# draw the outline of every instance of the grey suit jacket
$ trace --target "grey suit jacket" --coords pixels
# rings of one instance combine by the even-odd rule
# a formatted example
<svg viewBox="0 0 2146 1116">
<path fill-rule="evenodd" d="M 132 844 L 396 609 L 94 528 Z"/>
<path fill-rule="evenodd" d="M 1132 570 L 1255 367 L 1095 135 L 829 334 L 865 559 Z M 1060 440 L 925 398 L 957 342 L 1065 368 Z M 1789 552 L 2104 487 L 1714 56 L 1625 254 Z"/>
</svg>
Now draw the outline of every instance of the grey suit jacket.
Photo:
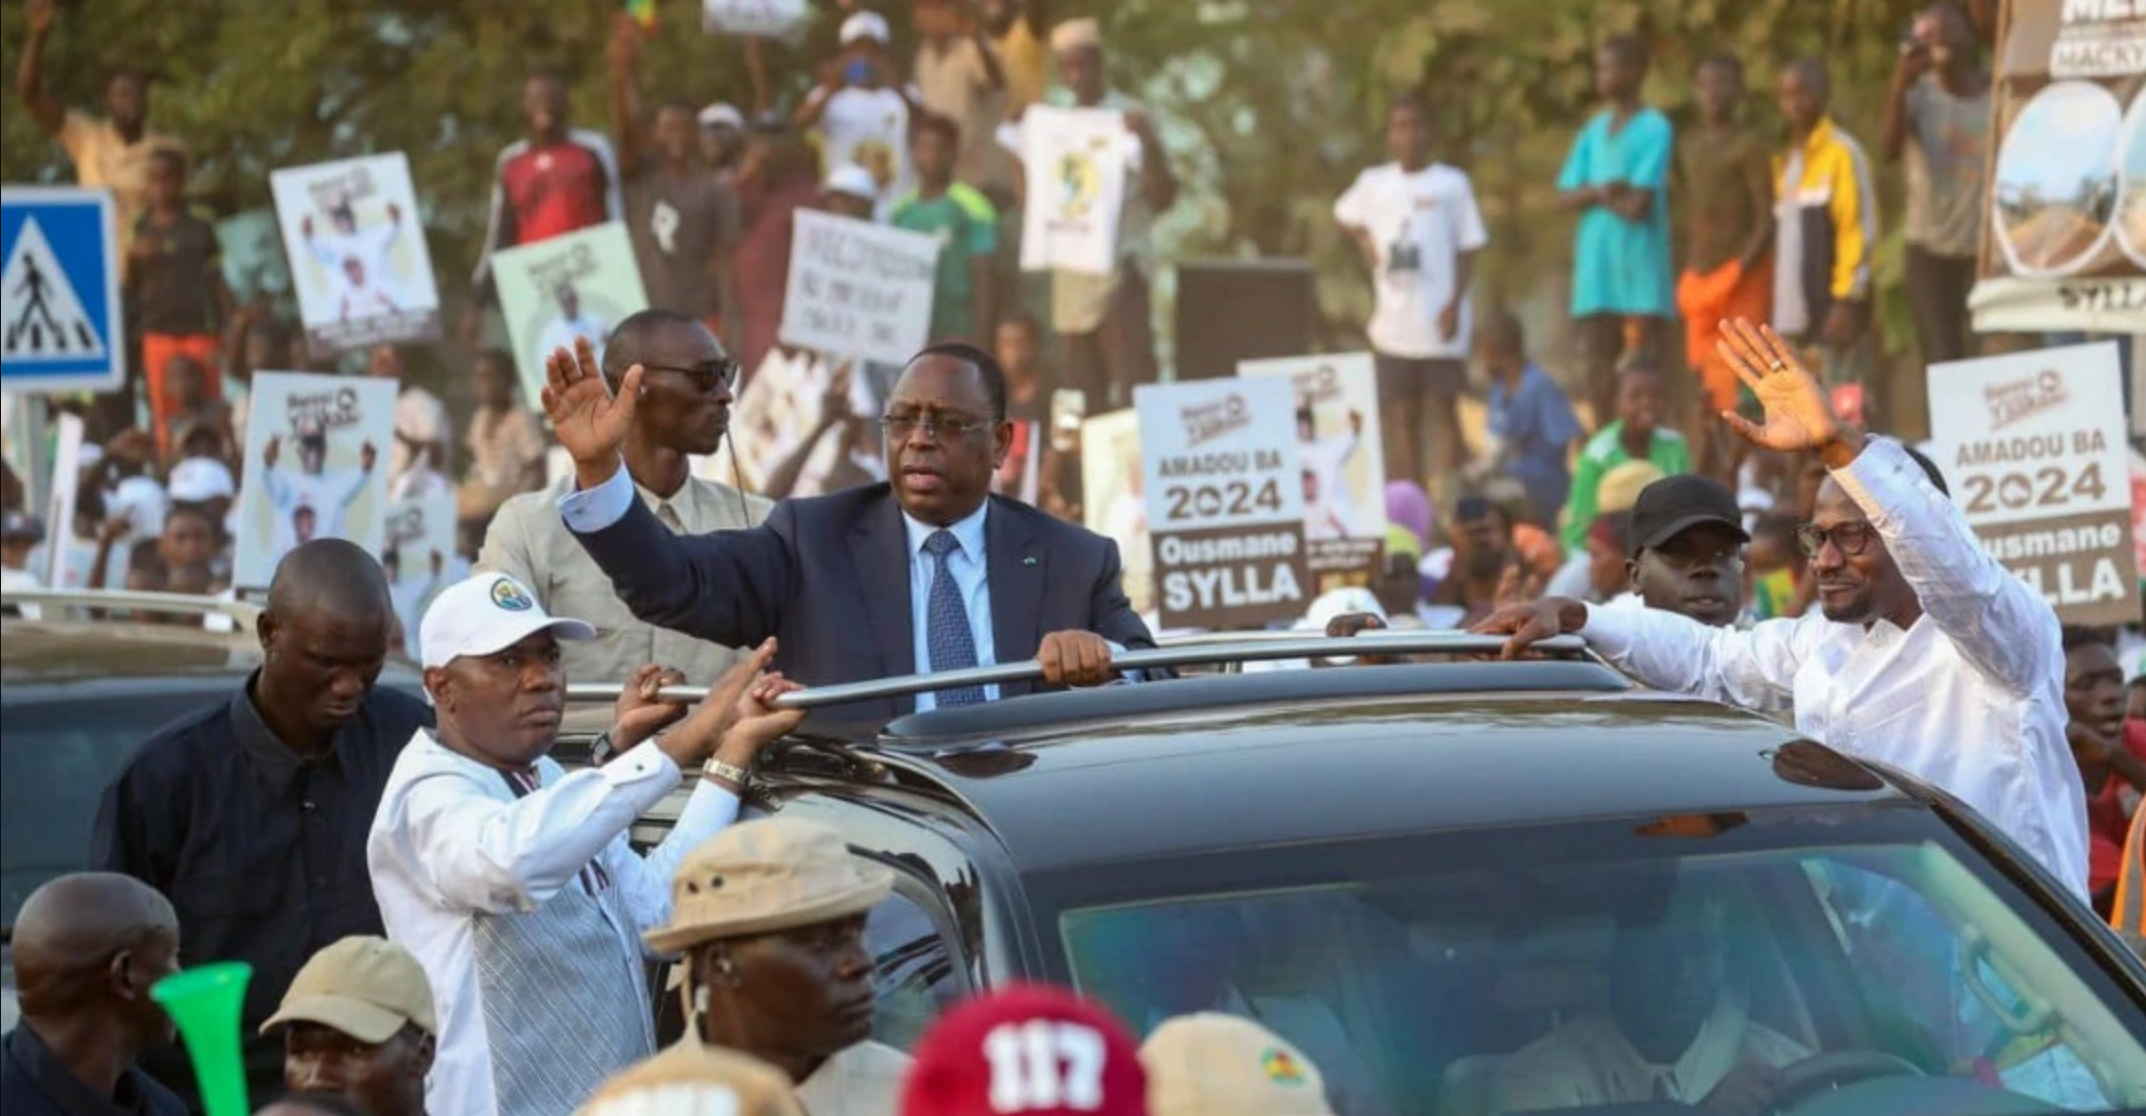
<svg viewBox="0 0 2146 1116">
<path fill-rule="evenodd" d="M 749 648 L 772 634 L 780 641 L 774 667 L 808 687 L 910 674 L 916 671 L 907 537 L 901 513 L 888 485 L 881 483 L 825 496 L 782 501 L 758 528 L 685 536 L 673 535 L 637 500 L 622 520 L 598 532 L 575 535 L 638 619 L 722 644 Z M 1155 642 L 1120 587 L 1120 560 L 1115 542 L 1015 501 L 993 496 L 984 531 L 995 657 L 1003 663 L 1033 658 L 1044 633 L 1071 629 L 1092 631 L 1128 649 L 1152 648 Z M 886 719 L 913 710 L 913 699 L 839 707 L 831 712 L 840 720 Z M 1029 692 L 1027 684 L 1001 686 L 1003 697 Z"/>
</svg>

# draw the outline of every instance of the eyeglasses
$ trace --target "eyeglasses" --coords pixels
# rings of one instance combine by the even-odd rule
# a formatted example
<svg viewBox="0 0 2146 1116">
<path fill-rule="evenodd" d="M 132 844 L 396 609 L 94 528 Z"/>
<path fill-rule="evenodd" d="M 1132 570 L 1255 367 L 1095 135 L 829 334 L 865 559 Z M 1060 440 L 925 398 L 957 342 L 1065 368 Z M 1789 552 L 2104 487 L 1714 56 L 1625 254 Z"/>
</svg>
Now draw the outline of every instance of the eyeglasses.
<svg viewBox="0 0 2146 1116">
<path fill-rule="evenodd" d="M 910 415 L 889 415 L 879 418 L 878 423 L 889 439 L 896 442 L 906 440 L 920 428 L 931 441 L 962 438 L 990 429 L 996 425 L 992 420 L 960 420 L 947 417 L 922 417 Z"/>
<path fill-rule="evenodd" d="M 1840 524 L 1828 529 L 1807 523 L 1799 526 L 1796 533 L 1799 544 L 1807 556 L 1816 557 L 1829 540 L 1844 556 L 1853 557 L 1863 553 L 1877 533 L 1869 523 L 1850 522 Z"/>
<path fill-rule="evenodd" d="M 725 360 L 718 362 L 692 367 L 671 366 L 643 363 L 644 372 L 665 372 L 687 377 L 701 392 L 711 392 L 721 389 L 729 389 L 735 386 L 741 368 L 735 360 Z"/>
</svg>

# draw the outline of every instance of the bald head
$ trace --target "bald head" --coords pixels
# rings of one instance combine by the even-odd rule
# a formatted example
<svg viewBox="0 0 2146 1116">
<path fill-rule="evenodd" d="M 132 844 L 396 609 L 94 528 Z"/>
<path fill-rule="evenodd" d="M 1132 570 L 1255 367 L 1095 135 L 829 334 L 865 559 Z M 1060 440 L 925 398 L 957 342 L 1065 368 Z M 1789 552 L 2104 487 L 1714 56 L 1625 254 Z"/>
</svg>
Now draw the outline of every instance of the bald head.
<svg viewBox="0 0 2146 1116">
<path fill-rule="evenodd" d="M 393 614 L 392 600 L 382 566 L 371 554 L 347 540 L 333 538 L 312 540 L 289 551 L 279 563 L 270 584 L 267 610 L 285 616 L 298 612 L 324 611 L 350 617 L 383 617 Z"/>
<path fill-rule="evenodd" d="M 30 1019 L 70 1014 L 104 1001 L 115 959 L 162 957 L 168 962 L 175 953 L 179 930 L 174 909 L 162 895 L 133 877 L 110 873 L 79 873 L 62 876 L 35 890 L 20 908 L 13 930 L 12 950 L 23 1014 Z"/>
<path fill-rule="evenodd" d="M 266 722 L 287 747 L 311 755 L 326 747 L 335 730 L 355 715 L 384 665 L 396 620 L 384 569 L 370 553 L 343 539 L 320 539 L 292 549 L 279 564 L 270 586 L 267 607 L 256 624 L 264 661 L 251 693 Z"/>
</svg>

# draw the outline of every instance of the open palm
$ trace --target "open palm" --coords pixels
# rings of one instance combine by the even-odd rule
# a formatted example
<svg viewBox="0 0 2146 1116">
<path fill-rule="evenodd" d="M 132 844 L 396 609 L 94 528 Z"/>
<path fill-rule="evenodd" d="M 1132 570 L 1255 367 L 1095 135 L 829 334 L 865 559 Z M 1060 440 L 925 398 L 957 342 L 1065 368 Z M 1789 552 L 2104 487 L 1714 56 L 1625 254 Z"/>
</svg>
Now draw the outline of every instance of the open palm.
<svg viewBox="0 0 2146 1116">
<path fill-rule="evenodd" d="M 1745 318 L 1724 324 L 1715 346 L 1764 408 L 1763 423 L 1754 423 L 1730 411 L 1721 415 L 1737 434 L 1755 445 L 1780 452 L 1797 452 L 1821 447 L 1834 439 L 1841 425 L 1821 384 L 1800 362 L 1791 348 L 1768 327 L 1755 325 Z"/>
<path fill-rule="evenodd" d="M 607 464 L 615 460 L 635 416 L 642 370 L 637 364 L 626 371 L 616 397 L 606 385 L 588 339 L 577 337 L 574 352 L 559 348 L 546 359 L 546 381 L 541 400 L 559 441 L 578 464 Z"/>
</svg>

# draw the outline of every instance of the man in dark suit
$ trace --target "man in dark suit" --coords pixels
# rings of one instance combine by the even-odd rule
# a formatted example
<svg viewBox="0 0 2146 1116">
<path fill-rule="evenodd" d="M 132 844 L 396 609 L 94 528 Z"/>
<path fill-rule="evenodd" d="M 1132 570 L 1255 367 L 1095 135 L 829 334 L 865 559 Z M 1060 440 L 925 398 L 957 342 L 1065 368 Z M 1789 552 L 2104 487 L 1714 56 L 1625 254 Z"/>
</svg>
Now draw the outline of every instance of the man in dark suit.
<svg viewBox="0 0 2146 1116">
<path fill-rule="evenodd" d="M 690 536 L 668 533 L 635 497 L 618 451 L 642 395 L 642 366 L 599 370 L 589 345 L 556 352 L 548 363 L 544 404 L 576 466 L 576 491 L 560 501 L 567 523 L 637 618 L 735 647 L 778 638 L 777 670 L 812 686 L 1030 659 L 1042 664 L 1046 686 L 1095 685 L 1110 679 L 1112 649 L 1154 646 L 1121 588 L 1116 543 L 989 492 L 991 477 L 1011 445 L 1003 371 L 987 352 L 951 342 L 926 349 L 905 367 L 882 416 L 890 482 L 779 504 L 760 528 Z M 1029 686 L 944 689 L 863 712 L 882 715 L 985 701 L 1029 690 Z M 713 337 L 701 332 L 702 360 L 725 359 Z"/>
</svg>

